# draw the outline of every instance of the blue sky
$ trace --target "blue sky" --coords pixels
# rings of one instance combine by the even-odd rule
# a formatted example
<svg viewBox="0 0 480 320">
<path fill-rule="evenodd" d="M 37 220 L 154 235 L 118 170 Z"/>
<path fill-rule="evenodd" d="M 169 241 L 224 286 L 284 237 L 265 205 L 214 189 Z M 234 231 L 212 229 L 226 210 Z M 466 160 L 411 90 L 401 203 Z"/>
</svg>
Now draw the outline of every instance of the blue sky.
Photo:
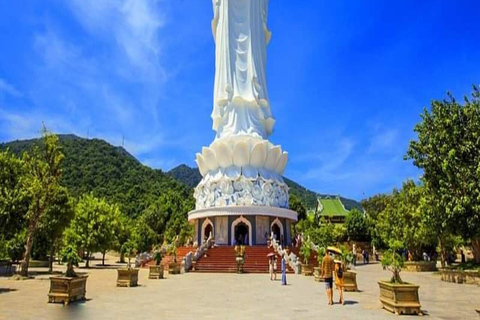
<svg viewBox="0 0 480 320">
<path fill-rule="evenodd" d="M 267 75 L 272 109 L 277 121 L 271 140 L 290 153 L 286 176 L 315 191 L 342 195 L 359 199 L 400 186 L 403 180 L 418 177 L 420 172 L 403 158 L 422 109 L 433 99 L 443 99 L 449 90 L 458 98 L 469 93 L 472 84 L 480 84 L 480 1 L 375 1 L 271 0 L 268 25 L 273 35 L 268 51 Z M 212 141 L 211 119 L 214 67 L 214 44 L 210 27 L 212 13 L 211 0 L 27 0 L 0 2 L 0 141 L 37 137 L 43 120 L 52 131 L 104 139 L 115 145 L 120 145 L 124 136 L 126 149 L 147 165 L 167 170 L 181 163 L 193 166 L 195 153 Z"/>
</svg>

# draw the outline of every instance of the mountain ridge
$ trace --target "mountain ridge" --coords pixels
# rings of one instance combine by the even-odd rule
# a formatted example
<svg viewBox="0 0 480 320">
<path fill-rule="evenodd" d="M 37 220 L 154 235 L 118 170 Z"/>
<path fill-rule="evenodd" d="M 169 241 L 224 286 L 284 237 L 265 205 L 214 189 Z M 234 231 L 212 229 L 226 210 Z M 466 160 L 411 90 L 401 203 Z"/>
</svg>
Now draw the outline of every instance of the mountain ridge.
<svg viewBox="0 0 480 320">
<path fill-rule="evenodd" d="M 62 182 L 76 196 L 92 191 L 96 196 L 104 197 L 119 204 L 122 210 L 132 217 L 138 217 L 151 200 L 167 190 L 174 190 L 183 194 L 187 197 L 192 197 L 194 188 L 200 181 L 202 177 L 197 169 L 181 164 L 167 172 L 144 165 L 124 148 L 120 146 L 115 146 L 102 139 L 95 138 L 89 139 L 80 137 L 73 134 L 58 134 L 60 146 L 65 155 L 63 164 L 64 174 Z M 304 187 L 290 179 L 284 178 L 290 189 L 290 193 L 298 197 L 307 208 L 315 208 L 318 196 L 333 196 L 319 194 Z M 36 138 L 0 143 L 0 150 L 8 148 L 13 153 L 20 155 L 25 151 L 29 151 L 36 144 L 40 142 L 41 138 Z M 353 208 L 361 208 L 360 202 L 339 196 L 347 211 Z"/>
</svg>

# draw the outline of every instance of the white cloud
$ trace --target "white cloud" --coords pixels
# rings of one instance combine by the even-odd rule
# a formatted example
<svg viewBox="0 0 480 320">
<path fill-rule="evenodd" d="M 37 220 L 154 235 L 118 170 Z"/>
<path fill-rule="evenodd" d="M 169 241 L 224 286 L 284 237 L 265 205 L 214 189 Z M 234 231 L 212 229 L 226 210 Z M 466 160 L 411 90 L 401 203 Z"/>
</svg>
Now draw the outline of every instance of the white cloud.
<svg viewBox="0 0 480 320">
<path fill-rule="evenodd" d="M 369 153 L 394 153 L 398 151 L 399 139 L 399 131 L 395 128 L 381 128 L 377 127 L 372 134 L 371 140 L 368 149 L 367 149 Z"/>
<path fill-rule="evenodd" d="M 313 168 L 302 174 L 302 179 L 309 180 L 316 180 L 320 179 L 323 181 L 331 181 L 342 180 L 348 178 L 350 174 L 341 170 L 344 164 L 352 154 L 355 144 L 352 139 L 344 137 L 339 140 L 331 146 L 326 146 L 316 154 L 311 154 L 307 156 L 301 156 L 302 160 L 309 158 L 309 160 L 317 163 Z"/>
<path fill-rule="evenodd" d="M 0 92 L 2 91 L 6 93 L 15 97 L 22 97 L 22 93 L 17 90 L 14 86 L 10 84 L 6 81 L 4 79 L 0 78 Z"/>
<path fill-rule="evenodd" d="M 108 0 L 104 1 L 92 0 L 75 0 L 68 3 L 78 20 L 92 35 L 108 40 L 114 39 L 119 47 L 117 53 L 124 53 L 126 59 L 123 64 L 118 65 L 118 73 L 130 78 L 132 70 L 125 72 L 126 67 L 135 69 L 135 77 L 147 82 L 153 79 L 162 81 L 166 80 L 166 73 L 160 61 L 161 45 L 159 34 L 160 29 L 164 26 L 165 20 L 158 1 L 144 0 Z"/>
</svg>

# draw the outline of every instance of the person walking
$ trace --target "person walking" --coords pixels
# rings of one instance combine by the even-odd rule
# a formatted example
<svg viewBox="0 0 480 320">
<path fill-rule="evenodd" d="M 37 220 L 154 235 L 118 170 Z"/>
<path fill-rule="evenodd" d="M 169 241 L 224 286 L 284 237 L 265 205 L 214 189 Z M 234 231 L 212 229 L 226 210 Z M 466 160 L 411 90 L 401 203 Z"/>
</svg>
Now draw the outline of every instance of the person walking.
<svg viewBox="0 0 480 320">
<path fill-rule="evenodd" d="M 341 261 L 334 261 L 335 263 L 335 272 L 334 270 L 335 276 L 335 283 L 336 287 L 339 292 L 339 297 L 340 295 L 339 302 L 340 304 L 344 305 L 344 269 L 342 265 Z"/>
<path fill-rule="evenodd" d="M 276 275 L 277 267 L 276 258 L 276 254 L 275 256 L 274 254 L 269 257 L 269 267 L 270 279 L 273 280 L 271 281 L 276 280 Z"/>
<path fill-rule="evenodd" d="M 323 257 L 321 269 L 321 277 L 324 278 L 325 282 L 326 292 L 328 300 L 328 305 L 333 305 L 333 292 L 332 288 L 333 282 L 334 260 L 333 259 L 328 252 L 327 250 L 324 257 Z"/>
<path fill-rule="evenodd" d="M 287 257 L 285 252 L 282 256 L 281 264 L 282 278 L 282 285 L 287 285 L 286 272 L 286 261 Z"/>
</svg>

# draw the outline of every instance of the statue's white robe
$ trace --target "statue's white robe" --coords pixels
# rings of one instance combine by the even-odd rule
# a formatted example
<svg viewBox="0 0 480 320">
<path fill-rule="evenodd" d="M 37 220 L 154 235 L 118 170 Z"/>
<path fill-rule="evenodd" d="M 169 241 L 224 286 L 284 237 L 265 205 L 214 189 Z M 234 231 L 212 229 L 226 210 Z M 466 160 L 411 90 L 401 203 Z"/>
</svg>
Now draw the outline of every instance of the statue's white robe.
<svg viewBox="0 0 480 320">
<path fill-rule="evenodd" d="M 213 0 L 214 18 L 212 22 L 212 29 L 216 44 L 216 52 L 214 96 L 214 105 L 212 114 L 213 124 L 213 129 L 217 131 L 217 139 L 233 135 L 246 134 L 267 138 L 272 132 L 274 121 L 271 112 L 268 97 L 266 78 L 266 48 L 271 35 L 266 26 L 268 10 L 268 0 Z"/>
</svg>

